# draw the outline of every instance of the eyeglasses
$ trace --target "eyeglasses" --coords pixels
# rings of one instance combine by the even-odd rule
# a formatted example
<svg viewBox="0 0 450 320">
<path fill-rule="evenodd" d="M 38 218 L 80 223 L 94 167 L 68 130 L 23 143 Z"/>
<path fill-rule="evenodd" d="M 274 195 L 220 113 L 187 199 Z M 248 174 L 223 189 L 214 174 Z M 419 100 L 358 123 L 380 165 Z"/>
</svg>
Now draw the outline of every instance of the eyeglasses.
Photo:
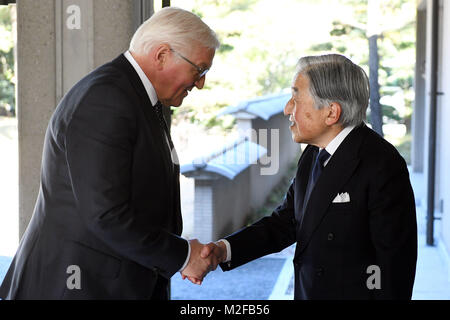
<svg viewBox="0 0 450 320">
<path fill-rule="evenodd" d="M 170 49 L 171 51 L 175 53 L 184 60 L 190 64 L 197 70 L 198 74 L 198 79 L 200 79 L 210 70 L 207 68 L 202 68 L 195 64 L 178 52 L 171 48 Z"/>
</svg>

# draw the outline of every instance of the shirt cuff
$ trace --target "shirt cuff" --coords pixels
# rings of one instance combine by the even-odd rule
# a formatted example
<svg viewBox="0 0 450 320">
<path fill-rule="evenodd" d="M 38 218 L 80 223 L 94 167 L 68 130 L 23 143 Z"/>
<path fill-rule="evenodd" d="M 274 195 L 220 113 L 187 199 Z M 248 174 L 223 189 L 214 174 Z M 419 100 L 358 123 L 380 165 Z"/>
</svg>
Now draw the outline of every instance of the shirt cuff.
<svg viewBox="0 0 450 320">
<path fill-rule="evenodd" d="M 227 252 L 226 259 L 227 260 L 223 261 L 224 263 L 227 262 L 231 261 L 231 247 L 229 241 L 225 239 L 221 239 L 216 242 L 222 241 L 225 244 Z"/>
<path fill-rule="evenodd" d="M 187 257 L 183 265 L 179 271 L 182 272 L 186 267 L 189 261 L 191 252 L 191 247 L 189 241 L 186 241 L 188 245 L 188 252 Z"/>
</svg>

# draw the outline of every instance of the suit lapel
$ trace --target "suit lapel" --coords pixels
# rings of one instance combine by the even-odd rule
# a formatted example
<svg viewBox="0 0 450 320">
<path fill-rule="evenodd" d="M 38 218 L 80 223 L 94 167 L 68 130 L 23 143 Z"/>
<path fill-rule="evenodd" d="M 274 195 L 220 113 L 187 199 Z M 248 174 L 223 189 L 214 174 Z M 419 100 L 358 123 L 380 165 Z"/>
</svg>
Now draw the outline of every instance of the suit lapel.
<svg viewBox="0 0 450 320">
<path fill-rule="evenodd" d="M 338 148 L 324 169 L 315 186 L 310 196 L 308 203 L 305 208 L 303 220 L 298 233 L 299 240 L 302 244 L 302 250 L 306 247 L 312 236 L 328 212 L 328 209 L 334 198 L 341 190 L 344 185 L 352 176 L 358 165 L 360 160 L 358 154 L 359 148 L 367 132 L 368 128 L 365 126 L 355 128 L 344 140 Z"/>
<path fill-rule="evenodd" d="M 148 98 L 147 99 L 147 104 L 143 106 L 143 111 L 145 115 L 150 130 L 152 134 L 152 137 L 158 137 L 155 139 L 153 138 L 153 142 L 157 145 L 160 152 L 158 153 L 163 157 L 164 163 L 167 165 L 164 166 L 168 174 L 173 174 L 174 170 L 170 147 L 171 147 L 170 137 L 161 127 L 155 111 Z"/>
<path fill-rule="evenodd" d="M 173 162 L 171 155 L 171 151 L 167 145 L 166 140 L 167 138 L 171 142 L 170 134 L 167 136 L 161 127 L 154 107 L 151 103 L 147 93 L 143 84 L 133 67 L 125 57 L 122 53 L 121 55 L 111 62 L 124 72 L 127 76 L 139 97 L 141 102 L 140 106 L 143 112 L 151 134 L 151 139 L 157 146 L 160 154 L 165 164 L 164 168 L 167 175 L 171 176 L 174 172 Z"/>
<path fill-rule="evenodd" d="M 178 161 L 172 161 L 172 143 L 170 133 L 167 127 L 167 133 L 161 128 L 158 117 L 142 82 L 135 70 L 122 53 L 119 57 L 112 61 L 112 64 L 124 72 L 127 77 L 134 88 L 141 101 L 140 106 L 144 114 L 150 136 L 150 140 L 156 145 L 159 152 L 158 153 L 162 158 L 164 165 L 165 180 L 168 186 L 171 197 L 171 202 L 173 205 L 174 233 L 181 235 L 182 231 L 182 222 L 180 202 L 179 183 L 179 168 Z"/>
<path fill-rule="evenodd" d="M 173 226 L 173 232 L 181 236 L 182 230 L 182 222 L 180 202 L 179 181 L 179 168 L 178 161 L 172 160 L 171 147 L 172 143 L 170 135 L 170 131 L 166 134 L 160 125 L 159 120 L 154 107 L 151 103 L 150 99 L 141 80 L 133 67 L 123 54 L 121 54 L 111 62 L 112 66 L 121 70 L 130 82 L 134 89 L 140 101 L 139 105 L 144 115 L 147 124 L 146 128 L 151 142 L 157 147 L 157 154 L 161 157 L 163 165 L 163 172 L 161 172 L 164 181 L 167 183 L 168 191 L 170 195 L 170 207 L 173 214 L 172 219 L 168 225 Z"/>
</svg>

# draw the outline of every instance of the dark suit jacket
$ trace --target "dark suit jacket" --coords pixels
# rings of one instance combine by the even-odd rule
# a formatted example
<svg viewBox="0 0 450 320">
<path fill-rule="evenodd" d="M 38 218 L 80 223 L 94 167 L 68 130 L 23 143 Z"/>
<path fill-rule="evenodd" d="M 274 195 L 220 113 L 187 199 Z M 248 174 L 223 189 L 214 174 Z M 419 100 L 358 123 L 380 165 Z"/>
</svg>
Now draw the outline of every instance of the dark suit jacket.
<svg viewBox="0 0 450 320">
<path fill-rule="evenodd" d="M 135 70 L 124 56 L 120 55 L 115 60 L 96 69 L 72 88 L 57 107 L 50 121 L 46 134 L 43 153 L 40 190 L 32 218 L 0 289 L 0 297 L 13 299 L 126 299 L 167 298 L 167 280 L 182 267 L 188 252 L 187 241 L 179 237 L 182 231 L 179 192 L 179 166 L 173 164 L 167 142 L 144 87 Z M 79 266 L 81 273 L 81 289 L 68 289 L 67 283 L 73 273 L 67 272 L 70 265 Z"/>
<path fill-rule="evenodd" d="M 231 244 L 232 262 L 221 265 L 222 269 L 229 270 L 269 253 L 277 252 L 296 242 L 296 250 L 294 258 L 295 282 L 295 299 L 410 299 L 415 275 L 417 252 L 417 230 L 414 197 L 406 164 L 394 147 L 366 126 L 362 125 L 354 129 L 344 140 L 325 167 L 304 210 L 304 197 L 310 173 L 318 148 L 313 146 L 307 146 L 299 161 L 297 173 L 282 204 L 269 216 L 226 238 Z M 375 284 L 375 272 L 367 268 L 373 264 L 380 268 L 381 289 L 369 289 L 366 283 Z M 349 193 L 350 203 L 332 203 L 337 193 Z"/>
</svg>

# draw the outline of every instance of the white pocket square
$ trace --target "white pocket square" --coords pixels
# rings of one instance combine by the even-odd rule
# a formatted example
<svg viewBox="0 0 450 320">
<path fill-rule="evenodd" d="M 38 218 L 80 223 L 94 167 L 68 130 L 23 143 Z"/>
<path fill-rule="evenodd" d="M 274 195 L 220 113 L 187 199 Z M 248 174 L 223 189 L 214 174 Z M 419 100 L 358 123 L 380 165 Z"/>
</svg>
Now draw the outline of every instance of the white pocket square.
<svg viewBox="0 0 450 320">
<path fill-rule="evenodd" d="M 338 193 L 336 197 L 334 198 L 333 203 L 345 203 L 350 202 L 350 197 L 348 193 L 346 192 L 344 193 Z"/>
</svg>

